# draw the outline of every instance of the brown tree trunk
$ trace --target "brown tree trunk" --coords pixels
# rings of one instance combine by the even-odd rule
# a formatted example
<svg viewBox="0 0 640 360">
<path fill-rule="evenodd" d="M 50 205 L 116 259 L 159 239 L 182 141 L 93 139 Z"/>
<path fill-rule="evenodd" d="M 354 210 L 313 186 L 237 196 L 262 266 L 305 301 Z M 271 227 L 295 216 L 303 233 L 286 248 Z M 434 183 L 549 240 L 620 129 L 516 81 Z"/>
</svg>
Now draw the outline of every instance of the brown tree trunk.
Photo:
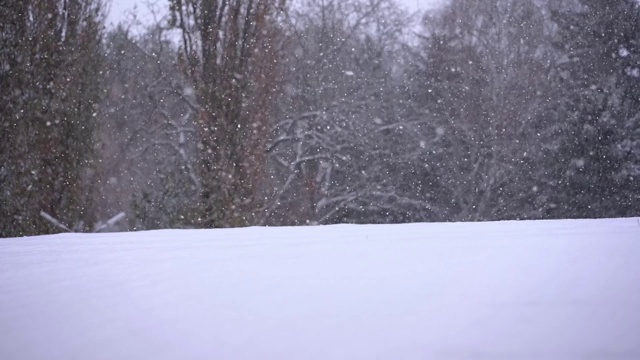
<svg viewBox="0 0 640 360">
<path fill-rule="evenodd" d="M 201 224 L 206 227 L 232 227 L 254 224 L 262 205 L 260 193 L 264 183 L 264 147 L 268 135 L 267 118 L 276 89 L 278 54 L 278 30 L 274 20 L 281 9 L 275 0 L 188 0 L 180 1 L 174 0 L 171 5 L 173 24 L 181 30 L 183 57 L 187 66 L 187 71 L 198 92 L 200 111 L 198 124 L 199 172 L 202 183 L 201 210 Z"/>
</svg>

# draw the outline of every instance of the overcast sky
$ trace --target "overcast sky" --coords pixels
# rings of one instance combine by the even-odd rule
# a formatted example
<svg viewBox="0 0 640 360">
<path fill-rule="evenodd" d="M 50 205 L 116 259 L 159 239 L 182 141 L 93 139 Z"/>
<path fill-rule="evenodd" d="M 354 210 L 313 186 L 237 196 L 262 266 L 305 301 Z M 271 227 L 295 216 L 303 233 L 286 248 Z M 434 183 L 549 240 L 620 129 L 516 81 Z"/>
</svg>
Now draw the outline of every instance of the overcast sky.
<svg viewBox="0 0 640 360">
<path fill-rule="evenodd" d="M 147 3 L 155 4 L 155 6 L 161 9 L 166 9 L 169 0 L 110 0 L 110 11 L 107 20 L 107 24 L 114 24 L 124 19 L 127 13 L 132 11 L 136 8 L 137 16 L 141 19 L 149 18 L 149 13 L 147 9 Z M 444 0 L 396 0 L 412 10 L 429 8 L 437 5 Z"/>
</svg>

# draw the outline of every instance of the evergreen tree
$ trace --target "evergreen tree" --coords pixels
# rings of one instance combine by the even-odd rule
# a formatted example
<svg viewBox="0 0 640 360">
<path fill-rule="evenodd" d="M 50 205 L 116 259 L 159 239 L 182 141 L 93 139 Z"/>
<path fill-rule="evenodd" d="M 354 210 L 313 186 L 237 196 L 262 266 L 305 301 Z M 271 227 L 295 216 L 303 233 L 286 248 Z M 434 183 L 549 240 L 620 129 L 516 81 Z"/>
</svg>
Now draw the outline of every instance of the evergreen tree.
<svg viewBox="0 0 640 360">
<path fill-rule="evenodd" d="M 558 39 L 555 45 L 565 56 L 559 66 L 558 83 L 563 89 L 563 96 L 552 106 L 552 119 L 558 123 L 559 140 L 556 146 L 549 149 L 547 156 L 550 166 L 549 199 L 551 206 L 546 213 L 553 217 L 607 217 L 637 215 L 640 208 L 640 109 L 640 10 L 636 0 L 607 1 L 581 0 L 577 6 L 567 11 L 554 13 L 554 18 L 558 26 Z"/>
<path fill-rule="evenodd" d="M 0 4 L 0 229 L 2 236 L 38 234 L 56 230 L 38 214 L 43 211 L 78 230 L 83 230 L 92 222 L 91 209 L 84 184 L 90 163 L 97 101 L 99 97 L 99 79 L 103 15 L 100 0 L 7 0 Z"/>
<path fill-rule="evenodd" d="M 412 97 L 418 113 L 426 113 L 433 119 L 431 153 L 425 156 L 425 164 L 436 181 L 432 182 L 437 201 L 444 210 L 446 220 L 490 220 L 540 217 L 535 201 L 536 172 L 534 168 L 540 140 L 536 135 L 536 121 L 548 94 L 546 76 L 550 70 L 549 55 L 545 46 L 546 34 L 544 9 L 534 1 L 494 0 L 490 1 L 468 0 L 453 0 L 438 13 L 425 19 L 426 31 L 409 70 Z"/>
</svg>

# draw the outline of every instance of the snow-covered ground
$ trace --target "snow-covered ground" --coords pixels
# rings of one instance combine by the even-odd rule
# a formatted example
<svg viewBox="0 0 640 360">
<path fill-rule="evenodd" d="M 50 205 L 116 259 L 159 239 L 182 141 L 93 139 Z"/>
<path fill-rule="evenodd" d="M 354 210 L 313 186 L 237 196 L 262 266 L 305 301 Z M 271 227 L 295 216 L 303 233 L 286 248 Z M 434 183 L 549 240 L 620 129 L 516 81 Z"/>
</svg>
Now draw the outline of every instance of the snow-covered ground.
<svg viewBox="0 0 640 360">
<path fill-rule="evenodd" d="M 351 359 L 640 359 L 640 222 L 636 219 L 562 221 L 307 227 L 293 228 L 253 228 L 230 230 L 163 231 L 90 235 L 73 234 L 0 240 L 0 359 Z"/>
</svg>

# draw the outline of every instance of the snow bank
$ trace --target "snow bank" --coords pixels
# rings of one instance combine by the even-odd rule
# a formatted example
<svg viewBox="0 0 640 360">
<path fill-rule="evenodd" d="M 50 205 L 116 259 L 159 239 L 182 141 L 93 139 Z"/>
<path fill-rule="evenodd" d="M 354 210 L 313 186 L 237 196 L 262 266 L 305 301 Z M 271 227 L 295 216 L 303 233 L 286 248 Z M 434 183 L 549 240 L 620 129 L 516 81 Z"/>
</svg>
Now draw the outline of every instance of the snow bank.
<svg viewBox="0 0 640 360">
<path fill-rule="evenodd" d="M 637 219 L 563 221 L 310 227 L 298 228 L 252 228 L 231 230 L 159 231 L 135 233 L 86 235 L 74 234 L 0 240 L 0 359 L 435 359 L 640 359 L 640 225 Z"/>
</svg>

